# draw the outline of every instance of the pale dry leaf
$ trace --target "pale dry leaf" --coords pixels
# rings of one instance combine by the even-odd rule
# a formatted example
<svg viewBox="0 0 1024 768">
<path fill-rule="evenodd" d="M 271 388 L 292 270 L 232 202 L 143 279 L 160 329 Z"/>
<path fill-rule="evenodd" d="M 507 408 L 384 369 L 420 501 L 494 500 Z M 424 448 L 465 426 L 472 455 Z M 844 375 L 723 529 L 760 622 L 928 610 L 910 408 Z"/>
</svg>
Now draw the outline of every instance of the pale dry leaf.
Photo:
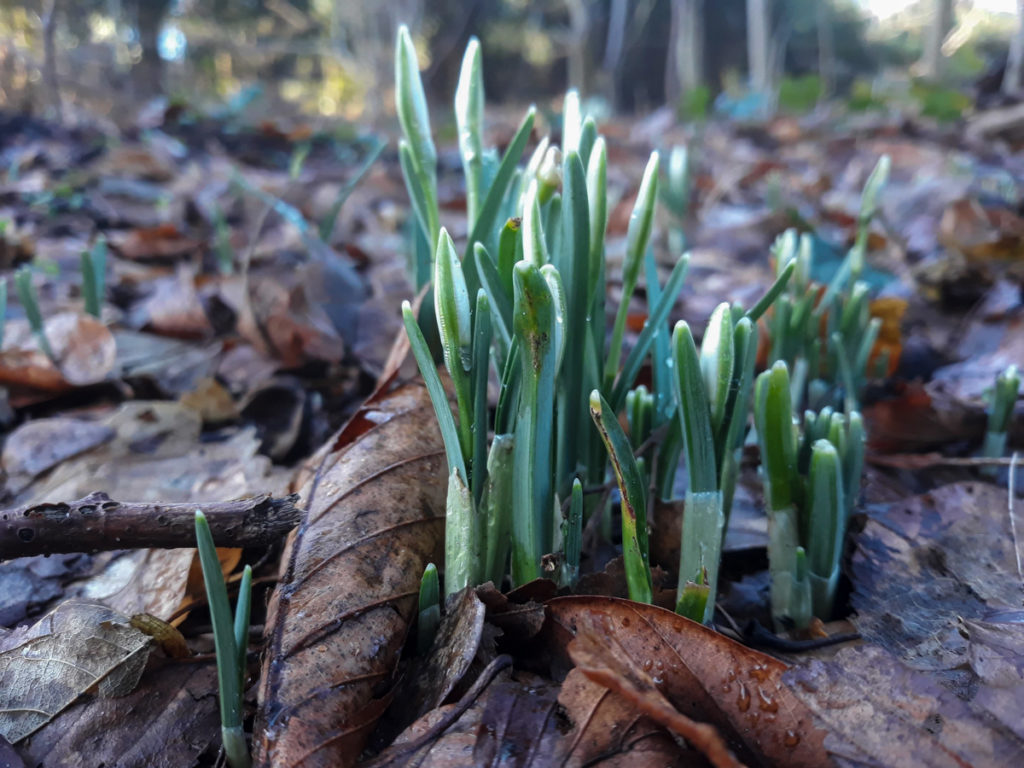
<svg viewBox="0 0 1024 768">
<path fill-rule="evenodd" d="M 0 654 L 0 733 L 14 744 L 37 730 L 84 693 L 95 690 L 101 695 L 124 695 L 135 688 L 149 655 L 150 638 L 130 625 L 130 618 L 99 604 L 74 601 L 63 603 L 40 619 L 18 645 Z"/>
</svg>

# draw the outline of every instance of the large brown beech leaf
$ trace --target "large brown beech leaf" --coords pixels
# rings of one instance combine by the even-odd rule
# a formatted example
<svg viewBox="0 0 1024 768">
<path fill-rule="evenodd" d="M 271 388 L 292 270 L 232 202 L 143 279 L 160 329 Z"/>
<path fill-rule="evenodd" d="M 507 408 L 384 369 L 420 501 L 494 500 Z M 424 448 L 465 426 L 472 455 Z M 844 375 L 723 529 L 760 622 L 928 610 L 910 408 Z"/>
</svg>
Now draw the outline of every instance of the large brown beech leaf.
<svg viewBox="0 0 1024 768">
<path fill-rule="evenodd" d="M 380 393 L 369 400 L 323 452 L 319 471 L 304 474 L 303 500 L 309 511 L 292 544 L 287 570 L 271 600 L 268 612 L 268 651 L 264 662 L 254 740 L 256 763 L 265 766 L 342 766 L 354 764 L 369 733 L 390 700 L 393 673 L 416 611 L 420 577 L 428 561 L 440 562 L 443 547 L 446 482 L 443 449 L 427 393 L 422 386 L 406 385 L 390 393 Z"/>
<path fill-rule="evenodd" d="M 664 766 L 707 767 L 701 756 L 678 744 L 668 733 L 626 701 L 572 669 L 561 687 L 528 672 L 502 673 L 487 683 L 478 696 L 472 691 L 461 702 L 435 709 L 418 720 L 372 763 L 368 768 L 479 768 L 545 768 L 549 766 L 617 768 L 660 768 Z"/>
<path fill-rule="evenodd" d="M 696 721 L 705 722 L 717 728 L 737 757 L 748 765 L 769 765 L 790 768 L 814 768 L 832 764 L 823 748 L 824 732 L 815 727 L 808 709 L 781 680 L 787 666 L 778 660 L 748 648 L 668 610 L 614 598 L 573 596 L 553 599 L 546 604 L 552 621 L 553 651 L 565 648 L 576 658 L 568 644 L 580 633 L 599 634 L 595 639 L 610 648 L 621 666 L 636 667 L 631 673 L 604 676 L 609 682 L 614 675 L 626 682 L 647 677 L 675 709 Z M 633 686 L 617 686 L 625 692 Z"/>
</svg>

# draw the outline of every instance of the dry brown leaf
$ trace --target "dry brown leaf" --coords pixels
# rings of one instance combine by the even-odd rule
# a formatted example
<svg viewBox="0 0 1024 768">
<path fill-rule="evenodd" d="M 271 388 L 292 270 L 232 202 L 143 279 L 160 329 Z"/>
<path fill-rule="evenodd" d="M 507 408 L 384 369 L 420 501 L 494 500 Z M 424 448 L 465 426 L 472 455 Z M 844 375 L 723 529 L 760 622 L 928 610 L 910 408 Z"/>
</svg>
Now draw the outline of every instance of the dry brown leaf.
<svg viewBox="0 0 1024 768">
<path fill-rule="evenodd" d="M 275 592 L 267 612 L 268 646 L 261 683 L 254 749 L 257 765 L 340 766 L 355 763 L 367 735 L 386 706 L 395 667 L 416 611 L 420 578 L 426 564 L 442 557 L 446 487 L 444 454 L 427 393 L 423 386 L 407 385 L 366 403 L 329 445 L 321 469 L 312 477 L 307 472 L 303 498 L 309 512 L 293 543 L 287 572 Z"/>
<path fill-rule="evenodd" d="M 73 386 L 82 386 L 97 383 L 106 379 L 113 369 L 117 354 L 116 344 L 113 335 L 103 323 L 89 315 L 65 311 L 47 318 L 44 323 L 45 335 L 53 353 L 57 366 L 40 350 L 36 339 L 25 322 L 12 322 L 7 325 L 3 353 L 0 357 L 0 383 L 31 389 L 61 391 Z"/>
<path fill-rule="evenodd" d="M 151 281 L 147 287 L 150 295 L 133 309 L 130 316 L 131 325 L 138 328 L 144 327 L 156 333 L 182 338 L 202 338 L 212 334 L 213 328 L 198 294 L 194 271 L 190 265 L 180 265 L 174 275 L 157 277 Z"/>
<path fill-rule="evenodd" d="M 110 238 L 110 246 L 124 258 L 134 260 L 152 259 L 157 260 L 169 260 L 181 258 L 190 255 L 203 246 L 200 242 L 182 234 L 173 223 L 164 223 L 153 227 L 139 228 L 123 234 L 113 234 Z"/>
<path fill-rule="evenodd" d="M 943 213 L 940 223 L 939 241 L 948 248 L 955 250 L 974 260 L 1008 259 L 1019 258 L 1024 248 L 1024 220 L 1006 208 L 986 208 L 976 199 L 964 198 L 951 203 Z"/>
<path fill-rule="evenodd" d="M 580 626 L 589 627 L 592 614 L 608 615 L 607 640 L 619 646 L 659 687 L 662 693 L 678 710 L 715 726 L 742 760 L 755 764 L 761 762 L 794 768 L 831 765 L 821 745 L 826 734 L 815 727 L 808 711 L 781 680 L 786 664 L 741 645 L 701 625 L 663 609 L 619 599 L 581 596 L 557 598 L 547 603 L 551 622 L 553 649 L 566 648 Z"/>
<path fill-rule="evenodd" d="M 957 690 L 955 678 L 941 682 L 935 674 L 911 669 L 878 646 L 844 648 L 830 661 L 813 660 L 787 673 L 785 678 L 829 732 L 824 745 L 833 756 L 844 758 L 846 764 L 892 768 L 1003 768 L 1015 764 L 1024 752 L 1024 740 L 1010 729 L 1019 729 L 1019 710 L 1013 718 L 1013 727 L 997 724 L 972 698 L 968 684 Z M 1018 670 L 1015 683 L 1020 687 L 1020 674 Z M 1019 671 L 1020 657 L 1014 661 Z"/>
<path fill-rule="evenodd" d="M 989 483 L 958 483 L 892 503 L 872 505 L 863 531 L 858 535 L 851 565 L 853 588 L 851 603 L 857 614 L 854 623 L 867 641 L 877 643 L 913 667 L 937 670 L 952 669 L 962 665 L 967 643 L 960 630 L 960 619 L 981 619 L 990 608 L 1021 604 L 1022 584 L 1018 576 L 1005 490 Z"/>
<path fill-rule="evenodd" d="M 129 617 L 98 604 L 72 601 L 63 603 L 39 620 L 27 634 L 19 636 L 17 645 L 0 653 L 0 734 L 14 744 L 40 728 L 84 693 L 94 690 L 109 696 L 124 695 L 134 689 L 148 659 L 150 637 L 131 626 Z"/>
<path fill-rule="evenodd" d="M 50 768 L 75 768 L 86 765 L 115 767 L 178 768 L 194 765 L 203 752 L 216 753 L 220 741 L 215 663 L 203 664 L 170 664 L 146 673 L 138 689 L 127 696 L 111 699 L 85 699 L 72 706 L 20 745 L 23 754 L 33 766 L 46 766 Z"/>
<path fill-rule="evenodd" d="M 575 639 L 569 645 L 570 657 L 586 677 L 622 697 L 638 710 L 672 731 L 702 752 L 715 768 L 743 768 L 714 727 L 691 719 L 673 707 L 658 687 L 664 681 L 659 677 L 650 677 L 652 669 L 644 670 L 639 666 L 642 662 L 630 656 L 618 641 L 609 614 L 592 612 L 578 614 Z"/>
<path fill-rule="evenodd" d="M 530 768 L 598 766 L 602 768 L 661 768 L 668 765 L 701 768 L 707 763 L 681 746 L 659 726 L 622 699 L 572 669 L 561 688 L 530 673 L 499 674 L 476 698 L 433 710 L 411 726 L 372 764 L 372 768 L 411 766 L 419 768 L 475 768 L 480 765 L 495 768 Z"/>
</svg>

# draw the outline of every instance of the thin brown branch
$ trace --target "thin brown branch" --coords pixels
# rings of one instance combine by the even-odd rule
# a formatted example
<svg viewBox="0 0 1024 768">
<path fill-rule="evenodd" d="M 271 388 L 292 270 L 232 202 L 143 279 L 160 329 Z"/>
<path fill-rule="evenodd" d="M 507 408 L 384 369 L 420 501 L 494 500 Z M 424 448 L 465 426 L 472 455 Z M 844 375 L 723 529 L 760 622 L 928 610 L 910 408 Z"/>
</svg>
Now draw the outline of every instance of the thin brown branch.
<svg viewBox="0 0 1024 768">
<path fill-rule="evenodd" d="M 206 513 L 215 542 L 220 546 L 251 547 L 265 546 L 277 541 L 300 522 L 302 511 L 296 507 L 297 495 L 279 498 L 265 494 L 242 500 L 207 503 L 168 503 L 120 502 L 112 500 L 104 493 L 95 492 L 77 501 L 39 504 L 0 511 L 0 559 L 46 554 L 148 548 L 181 548 L 195 546 L 194 512 L 199 507 Z"/>
</svg>

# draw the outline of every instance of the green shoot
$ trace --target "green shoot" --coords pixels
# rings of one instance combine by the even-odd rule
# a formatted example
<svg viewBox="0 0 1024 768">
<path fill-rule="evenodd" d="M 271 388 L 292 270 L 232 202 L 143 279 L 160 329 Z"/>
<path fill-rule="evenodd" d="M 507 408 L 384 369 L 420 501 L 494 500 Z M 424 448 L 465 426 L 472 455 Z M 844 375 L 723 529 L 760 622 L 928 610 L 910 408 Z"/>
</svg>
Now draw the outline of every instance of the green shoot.
<svg viewBox="0 0 1024 768">
<path fill-rule="evenodd" d="M 214 236 L 214 252 L 220 273 L 227 276 L 234 271 L 235 253 L 231 243 L 229 227 L 221 209 L 216 207 L 213 214 Z"/>
<path fill-rule="evenodd" d="M 514 330 L 521 352 L 521 390 L 514 442 L 514 471 L 512 573 L 514 584 L 520 585 L 539 577 L 541 556 L 548 551 L 551 529 L 549 523 L 553 501 L 551 436 L 553 429 L 553 409 L 558 350 L 555 343 L 558 314 L 557 302 L 541 270 L 531 261 L 518 262 L 514 270 Z"/>
<path fill-rule="evenodd" d="M 40 348 L 52 362 L 55 357 L 47 339 L 37 293 L 32 280 L 32 269 L 26 265 L 19 268 L 15 274 L 15 288 L 26 315 L 27 320 Z"/>
<path fill-rule="evenodd" d="M 426 97 L 420 76 L 416 50 L 407 27 L 403 25 L 398 30 L 395 62 L 396 106 L 404 137 L 400 145 L 400 158 L 409 194 L 418 205 L 414 206 L 428 243 L 437 243 L 440 230 L 436 183 L 437 156 L 431 133 Z"/>
<path fill-rule="evenodd" d="M 659 158 L 658 153 L 653 151 L 646 167 L 627 230 L 626 252 L 623 265 L 623 285 L 621 301 L 616 314 L 610 346 L 604 369 L 604 378 L 609 389 L 618 371 L 630 299 L 636 286 L 642 261 L 650 236 L 653 220 L 654 206 L 657 195 Z"/>
<path fill-rule="evenodd" d="M 648 560 L 648 542 L 645 486 L 630 445 L 618 422 L 607 403 L 596 389 L 590 394 L 590 412 L 609 454 L 621 494 L 622 537 L 624 565 L 630 598 L 637 602 L 650 603 L 652 599 L 651 575 Z"/>
<path fill-rule="evenodd" d="M 421 579 L 418 604 L 417 643 L 417 652 L 421 655 L 428 653 L 432 646 L 441 620 L 440 605 L 440 593 L 438 572 L 434 563 L 429 563 L 426 567 Z"/>
<path fill-rule="evenodd" d="M 86 312 L 96 318 L 100 318 L 105 290 L 105 277 L 107 246 L 105 237 L 99 236 L 91 250 L 84 251 L 81 255 L 82 290 Z"/>
<path fill-rule="evenodd" d="M 574 478 L 571 490 L 569 513 L 563 525 L 563 537 L 565 544 L 565 554 L 563 562 L 562 583 L 573 588 L 578 578 L 582 544 L 583 506 L 583 496 L 582 485 L 579 478 Z"/>
<path fill-rule="evenodd" d="M 455 95 L 455 115 L 458 132 L 458 141 L 466 183 L 467 216 L 470 229 L 475 224 L 483 197 L 483 133 L 484 99 L 482 67 L 479 41 L 473 36 L 466 49 Z"/>
<path fill-rule="evenodd" d="M 197 544 L 214 632 L 220 699 L 223 744 L 228 763 L 233 768 L 246 768 L 251 764 L 243 726 L 243 701 L 249 616 L 251 601 L 251 569 L 247 568 L 244 574 L 234 617 L 230 609 L 226 586 L 209 525 L 204 514 L 196 509 L 195 520 Z"/>
<path fill-rule="evenodd" d="M 985 458 L 1002 458 L 1006 453 L 1007 435 L 1014 408 L 1020 389 L 1020 376 L 1016 365 L 1010 365 L 996 377 L 995 384 L 988 397 L 988 405 L 987 409 L 988 423 L 981 454 Z M 995 475 L 994 467 L 985 467 L 986 474 Z"/>
</svg>

